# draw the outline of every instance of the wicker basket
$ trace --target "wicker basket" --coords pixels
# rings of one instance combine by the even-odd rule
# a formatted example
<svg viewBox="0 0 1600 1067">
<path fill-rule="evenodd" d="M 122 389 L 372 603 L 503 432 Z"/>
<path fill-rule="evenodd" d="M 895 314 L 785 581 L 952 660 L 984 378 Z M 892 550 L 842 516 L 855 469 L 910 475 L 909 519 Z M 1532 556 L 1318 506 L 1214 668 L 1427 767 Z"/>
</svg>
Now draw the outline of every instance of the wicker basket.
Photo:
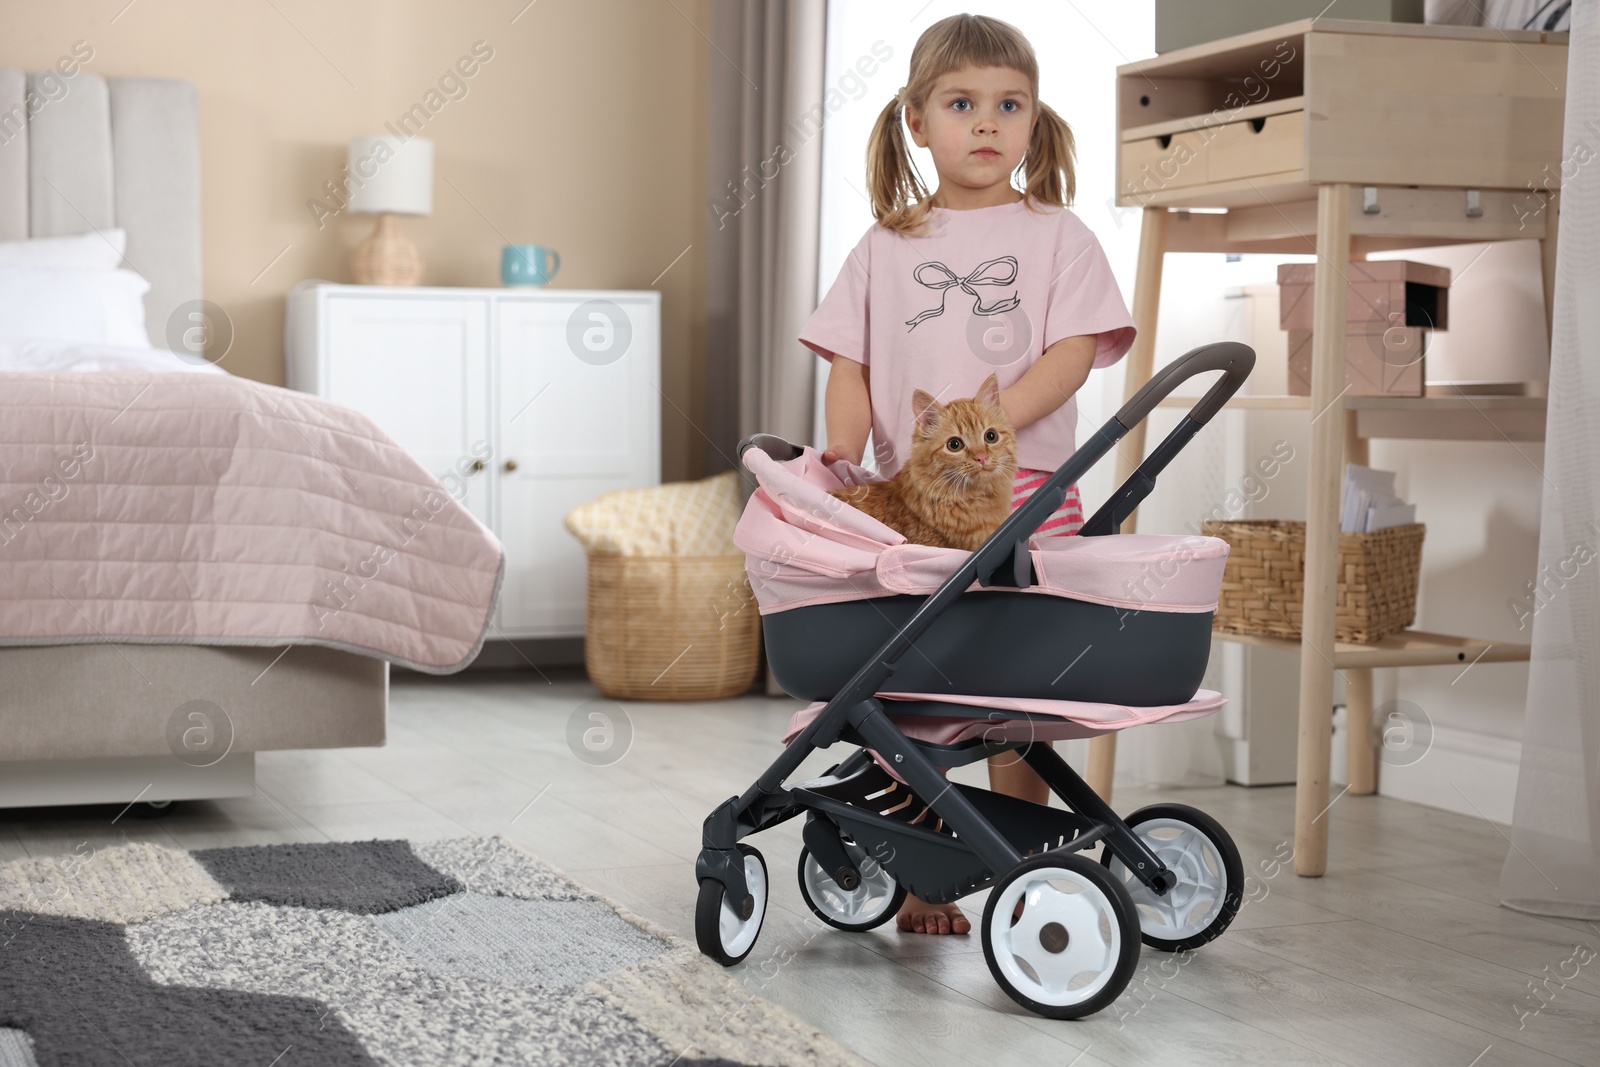
<svg viewBox="0 0 1600 1067">
<path fill-rule="evenodd" d="M 759 611 L 746 575 L 743 553 L 704 556 L 669 556 L 589 555 L 585 663 L 591 681 L 608 697 L 633 700 L 710 700 L 738 696 L 750 688 L 757 670 L 760 638 Z"/>
<path fill-rule="evenodd" d="M 1213 629 L 1220 632 L 1299 639 L 1303 616 L 1305 523 L 1264 519 L 1259 521 L 1206 521 L 1201 532 L 1227 541 L 1230 547 Z M 1336 640 L 1369 645 L 1410 625 L 1414 621 L 1424 524 L 1408 524 L 1365 534 L 1340 533 L 1335 632 Z"/>
</svg>

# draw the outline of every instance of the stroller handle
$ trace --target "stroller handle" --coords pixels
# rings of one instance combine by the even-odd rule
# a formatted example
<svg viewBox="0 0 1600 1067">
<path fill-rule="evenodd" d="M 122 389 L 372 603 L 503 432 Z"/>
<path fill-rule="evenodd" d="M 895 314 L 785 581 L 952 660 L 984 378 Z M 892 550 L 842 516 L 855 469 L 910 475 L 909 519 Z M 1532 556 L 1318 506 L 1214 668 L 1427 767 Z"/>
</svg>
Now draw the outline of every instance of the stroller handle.
<svg viewBox="0 0 1600 1067">
<path fill-rule="evenodd" d="M 1143 419 L 1180 384 L 1197 374 L 1218 370 L 1226 372 L 1190 411 L 1188 417 L 1202 427 L 1238 391 L 1253 368 L 1256 356 L 1251 348 L 1239 342 L 1217 342 L 1196 348 L 1160 370 L 1114 416 L 1123 426 L 1130 429 Z"/>
<path fill-rule="evenodd" d="M 775 461 L 786 462 L 802 455 L 803 449 L 774 434 L 756 433 L 743 438 L 738 444 L 737 455 L 741 460 L 744 453 L 753 448 L 759 448 Z"/>
</svg>

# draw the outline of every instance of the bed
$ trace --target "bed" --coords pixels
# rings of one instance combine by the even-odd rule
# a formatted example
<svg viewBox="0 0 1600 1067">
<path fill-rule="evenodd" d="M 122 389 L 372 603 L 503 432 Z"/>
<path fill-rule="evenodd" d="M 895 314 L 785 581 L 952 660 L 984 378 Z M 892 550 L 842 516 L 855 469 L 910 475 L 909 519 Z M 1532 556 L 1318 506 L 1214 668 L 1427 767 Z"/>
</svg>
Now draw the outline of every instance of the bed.
<svg viewBox="0 0 1600 1067">
<path fill-rule="evenodd" d="M 198 97 L 186 81 L 0 69 L 0 242 L 37 251 L 41 238 L 103 240 L 116 233 L 122 263 L 148 282 L 148 291 L 127 290 L 125 269 L 112 300 L 137 292 L 141 336 L 55 337 L 45 303 L 59 295 L 64 333 L 84 317 L 60 279 L 13 272 L 0 306 L 0 494 L 0 807 L 93 803 L 125 804 L 250 795 L 257 751 L 383 745 L 390 661 L 432 673 L 457 671 L 479 653 L 504 573 L 499 543 L 426 471 L 360 415 L 327 402 L 237 378 L 170 349 L 201 302 Z M 376 563 L 375 548 L 398 546 Z M 44 298 L 24 291 L 37 279 Z"/>
</svg>

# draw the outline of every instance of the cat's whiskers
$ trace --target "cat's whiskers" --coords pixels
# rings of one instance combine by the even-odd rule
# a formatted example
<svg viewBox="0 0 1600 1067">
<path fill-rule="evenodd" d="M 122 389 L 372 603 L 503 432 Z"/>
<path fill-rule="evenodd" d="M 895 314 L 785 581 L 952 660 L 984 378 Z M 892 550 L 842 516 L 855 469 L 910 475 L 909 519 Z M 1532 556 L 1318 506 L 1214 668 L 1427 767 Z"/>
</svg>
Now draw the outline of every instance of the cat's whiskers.
<svg viewBox="0 0 1600 1067">
<path fill-rule="evenodd" d="M 970 484 L 970 477 L 959 468 L 949 467 L 942 472 L 945 476 L 945 480 L 949 482 L 953 492 L 965 492 Z"/>
</svg>

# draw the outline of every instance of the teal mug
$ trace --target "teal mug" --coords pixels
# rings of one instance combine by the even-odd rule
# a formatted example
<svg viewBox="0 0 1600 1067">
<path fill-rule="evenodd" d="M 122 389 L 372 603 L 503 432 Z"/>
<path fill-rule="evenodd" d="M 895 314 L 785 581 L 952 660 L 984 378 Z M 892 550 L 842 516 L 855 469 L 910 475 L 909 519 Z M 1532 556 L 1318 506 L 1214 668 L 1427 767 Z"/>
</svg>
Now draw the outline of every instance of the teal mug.
<svg viewBox="0 0 1600 1067">
<path fill-rule="evenodd" d="M 526 244 L 504 246 L 502 253 L 501 276 L 504 284 L 508 286 L 542 286 L 551 281 L 560 269 L 560 256 L 556 251 L 539 245 Z"/>
</svg>

